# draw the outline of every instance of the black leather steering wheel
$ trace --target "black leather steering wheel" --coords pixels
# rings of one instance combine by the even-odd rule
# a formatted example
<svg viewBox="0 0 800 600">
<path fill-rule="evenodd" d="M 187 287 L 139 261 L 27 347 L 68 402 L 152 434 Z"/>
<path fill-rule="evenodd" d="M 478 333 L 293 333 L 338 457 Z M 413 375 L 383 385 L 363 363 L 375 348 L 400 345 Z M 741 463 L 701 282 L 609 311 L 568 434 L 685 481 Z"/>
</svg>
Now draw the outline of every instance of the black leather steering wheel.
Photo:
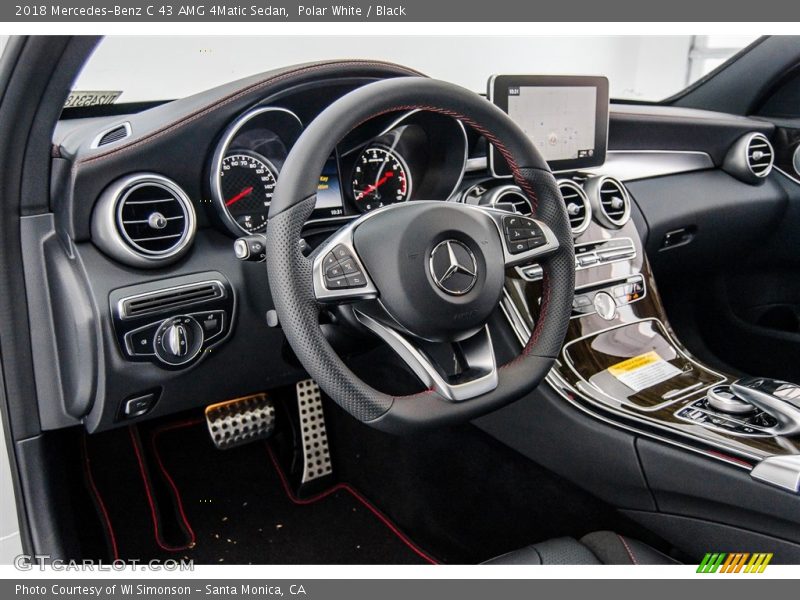
<svg viewBox="0 0 800 600">
<path fill-rule="evenodd" d="M 555 180 L 543 158 L 519 127 L 502 111 L 477 94 L 456 85 L 420 77 L 383 80 L 359 88 L 331 104 L 306 129 L 292 149 L 282 169 L 270 209 L 266 241 L 267 267 L 275 308 L 288 341 L 306 370 L 330 397 L 358 420 L 381 429 L 396 432 L 470 419 L 517 400 L 540 384 L 562 347 L 571 314 L 574 285 L 574 253 L 568 217 Z M 458 119 L 484 136 L 509 163 L 515 180 L 534 206 L 530 219 L 488 207 L 471 206 L 442 199 L 416 200 L 375 210 L 345 226 L 306 258 L 300 248 L 301 229 L 315 207 L 318 175 L 338 142 L 356 126 L 382 114 L 415 109 L 437 112 Z M 354 314 L 360 322 L 390 345 L 429 389 L 409 396 L 390 396 L 367 385 L 346 366 L 326 340 L 319 323 L 319 312 L 324 303 L 353 303 Z M 500 301 L 507 267 L 536 261 L 543 267 L 543 294 L 539 320 L 519 357 L 498 368 L 486 322 Z M 424 352 L 426 342 L 451 343 L 462 360 L 458 375 L 448 375 Z"/>
</svg>

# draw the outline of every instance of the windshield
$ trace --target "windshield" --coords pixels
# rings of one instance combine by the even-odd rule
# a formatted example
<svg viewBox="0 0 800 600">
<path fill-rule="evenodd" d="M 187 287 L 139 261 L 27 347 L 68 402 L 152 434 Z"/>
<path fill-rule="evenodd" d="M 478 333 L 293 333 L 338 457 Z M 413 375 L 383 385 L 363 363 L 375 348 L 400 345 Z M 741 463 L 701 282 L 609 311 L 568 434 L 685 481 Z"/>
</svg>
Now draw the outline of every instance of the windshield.
<svg viewBox="0 0 800 600">
<path fill-rule="evenodd" d="M 363 58 L 387 60 L 414 68 L 433 77 L 450 81 L 480 92 L 485 91 L 487 79 L 493 74 L 562 74 L 603 75 L 609 77 L 612 98 L 645 101 L 658 101 L 677 93 L 718 66 L 753 40 L 756 36 L 650 36 L 356 36 L 174 37 L 114 36 L 103 39 L 73 87 L 80 91 L 120 93 L 115 102 L 140 102 L 180 98 L 243 77 L 276 68 L 304 62 L 340 58 Z"/>
</svg>

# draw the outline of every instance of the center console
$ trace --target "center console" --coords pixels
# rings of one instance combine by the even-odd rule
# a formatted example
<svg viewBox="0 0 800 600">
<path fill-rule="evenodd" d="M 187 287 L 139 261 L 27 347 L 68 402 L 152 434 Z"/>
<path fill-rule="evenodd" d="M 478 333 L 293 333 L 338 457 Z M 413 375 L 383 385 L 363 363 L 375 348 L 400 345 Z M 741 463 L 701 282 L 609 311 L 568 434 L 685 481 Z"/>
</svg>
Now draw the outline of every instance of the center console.
<svg viewBox="0 0 800 600">
<path fill-rule="evenodd" d="M 752 477 L 797 493 L 800 489 L 800 386 L 763 378 L 743 378 L 708 367 L 693 357 L 679 341 L 670 326 L 633 220 L 629 219 L 612 228 L 596 219 L 575 239 L 576 261 L 576 288 L 572 316 L 564 346 L 547 382 L 567 401 L 624 426 L 749 470 Z M 541 270 L 535 264 L 507 271 L 503 310 L 521 345 L 526 343 L 538 317 L 542 293 Z M 588 201 L 596 210 L 605 210 L 604 203 Z"/>
</svg>

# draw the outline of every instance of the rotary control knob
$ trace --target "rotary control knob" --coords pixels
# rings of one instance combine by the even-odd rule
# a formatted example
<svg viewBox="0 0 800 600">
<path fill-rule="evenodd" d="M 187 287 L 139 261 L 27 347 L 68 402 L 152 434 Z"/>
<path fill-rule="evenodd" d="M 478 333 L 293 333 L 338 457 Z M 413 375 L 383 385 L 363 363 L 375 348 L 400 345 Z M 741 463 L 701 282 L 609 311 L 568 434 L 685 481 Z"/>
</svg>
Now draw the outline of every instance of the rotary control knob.
<svg viewBox="0 0 800 600">
<path fill-rule="evenodd" d="M 157 357 L 164 363 L 171 366 L 177 366 L 186 364 L 195 358 L 202 348 L 204 338 L 202 327 L 192 316 L 178 316 L 165 320 L 156 331 L 154 339 L 154 347 Z"/>
<path fill-rule="evenodd" d="M 617 306 L 613 297 L 606 292 L 601 291 L 594 296 L 593 303 L 596 313 L 605 320 L 611 320 L 617 315 Z"/>
</svg>

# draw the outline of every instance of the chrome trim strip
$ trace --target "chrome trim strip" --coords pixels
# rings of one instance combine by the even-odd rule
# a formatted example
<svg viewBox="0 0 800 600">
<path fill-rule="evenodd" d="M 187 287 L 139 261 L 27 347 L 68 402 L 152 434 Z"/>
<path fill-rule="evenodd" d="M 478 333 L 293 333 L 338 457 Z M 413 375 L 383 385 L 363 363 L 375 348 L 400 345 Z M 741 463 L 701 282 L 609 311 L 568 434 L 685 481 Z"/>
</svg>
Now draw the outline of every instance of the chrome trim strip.
<svg viewBox="0 0 800 600">
<path fill-rule="evenodd" d="M 132 318 L 137 318 L 161 312 L 168 312 L 174 309 L 192 305 L 198 302 L 206 302 L 225 298 L 227 293 L 224 285 L 219 279 L 188 283 L 177 286 L 172 286 L 124 297 L 117 302 L 117 315 L 122 320 L 126 320 Z M 212 298 L 205 298 L 201 300 L 187 302 L 173 306 L 165 311 L 150 311 L 130 316 L 125 310 L 125 303 L 137 299 L 162 294 L 193 287 L 198 287 L 210 284 L 218 289 L 218 294 Z"/>
<path fill-rule="evenodd" d="M 800 493 L 800 455 L 783 455 L 768 457 L 759 462 L 750 472 L 751 477 L 755 479 L 774 486 L 779 487 L 794 493 Z"/>
<path fill-rule="evenodd" d="M 616 150 L 607 152 L 606 161 L 602 166 L 581 171 L 593 175 L 609 175 L 624 182 L 702 170 L 713 169 L 715 166 L 709 154 L 699 151 L 645 150 Z"/>
<path fill-rule="evenodd" d="M 441 396 L 452 402 L 458 402 L 468 400 L 492 391 L 497 387 L 499 378 L 488 324 L 470 338 L 461 342 L 464 358 L 471 368 L 483 374 L 473 379 L 459 384 L 450 384 L 444 379 L 428 357 L 397 331 L 387 326 L 356 309 L 354 313 L 358 320 L 390 346 L 425 385 L 436 390 Z"/>
</svg>

